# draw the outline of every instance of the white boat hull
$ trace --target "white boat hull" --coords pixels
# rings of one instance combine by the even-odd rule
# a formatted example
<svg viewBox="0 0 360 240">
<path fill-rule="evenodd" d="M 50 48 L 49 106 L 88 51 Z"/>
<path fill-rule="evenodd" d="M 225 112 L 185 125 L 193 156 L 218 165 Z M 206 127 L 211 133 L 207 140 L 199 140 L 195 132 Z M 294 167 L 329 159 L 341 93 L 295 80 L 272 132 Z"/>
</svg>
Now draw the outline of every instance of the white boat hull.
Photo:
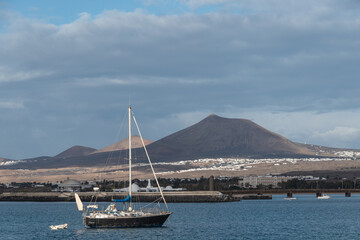
<svg viewBox="0 0 360 240">
<path fill-rule="evenodd" d="M 292 197 L 290 198 L 283 198 L 286 200 L 295 200 L 297 199 Z"/>
</svg>

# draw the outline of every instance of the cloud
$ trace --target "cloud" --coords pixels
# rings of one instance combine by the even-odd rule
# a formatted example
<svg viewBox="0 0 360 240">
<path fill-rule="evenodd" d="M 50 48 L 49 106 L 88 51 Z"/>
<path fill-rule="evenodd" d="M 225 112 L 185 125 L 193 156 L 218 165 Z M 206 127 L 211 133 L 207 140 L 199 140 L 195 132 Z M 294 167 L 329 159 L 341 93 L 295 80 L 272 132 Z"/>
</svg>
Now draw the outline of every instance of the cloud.
<svg viewBox="0 0 360 240">
<path fill-rule="evenodd" d="M 24 108 L 24 104 L 23 101 L 1 101 L 0 99 L 0 110 L 1 108 L 6 109 L 22 109 Z"/>
<path fill-rule="evenodd" d="M 54 78 L 93 79 L 140 79 L 146 78 L 150 82 L 163 78 L 178 84 L 180 79 L 184 82 L 196 83 L 203 79 L 240 85 L 247 84 L 247 88 L 265 86 L 272 88 L 276 86 L 279 92 L 288 91 L 293 87 L 311 92 L 330 89 L 336 85 L 339 78 L 350 79 L 349 72 L 358 71 L 354 63 L 360 57 L 352 51 L 358 44 L 356 40 L 359 36 L 357 29 L 359 24 L 350 13 L 344 17 L 336 17 L 335 10 L 331 9 L 331 18 L 320 19 L 316 14 L 303 15 L 294 17 L 289 14 L 279 18 L 275 14 L 249 16 L 220 14 L 215 13 L 202 15 L 189 14 L 169 16 L 155 16 L 136 12 L 126 13 L 113 10 L 104 12 L 94 17 L 87 13 L 81 13 L 79 18 L 74 22 L 58 26 L 22 18 L 15 21 L 8 33 L 0 35 L 1 51 L 0 65 L 7 65 L 9 69 L 17 69 L 13 78 L 9 78 L 10 74 L 1 77 L 1 81 L 13 81 L 25 79 L 33 79 L 39 76 L 54 74 Z M 341 85 L 339 91 L 345 88 Z"/>
<path fill-rule="evenodd" d="M 346 10 L 346 11 L 353 10 L 359 7 L 359 2 L 355 0 L 345 0 L 340 2 L 335 0 L 320 0 L 316 2 L 305 0 L 301 1 L 297 0 L 290 0 L 286 1 L 278 0 L 259 0 L 255 1 L 251 0 L 243 0 L 239 1 L 233 0 L 179 0 L 180 3 L 188 7 L 192 10 L 195 10 L 199 8 L 214 6 L 219 6 L 221 10 L 226 10 L 226 12 L 231 12 L 249 15 L 274 16 L 278 17 L 287 16 L 291 16 L 294 18 L 307 18 L 316 15 L 320 17 L 329 17 L 334 18 L 333 14 L 337 10 Z M 340 11 L 337 13 L 341 15 Z M 356 9 L 353 13 L 355 14 Z"/>
<path fill-rule="evenodd" d="M 314 134 L 314 137 L 318 137 L 326 139 L 339 140 L 345 140 L 350 141 L 355 139 L 356 138 L 360 138 L 360 129 L 351 127 L 344 127 L 338 126 L 340 127 L 334 127 L 336 128 L 323 132 L 318 132 Z"/>
<path fill-rule="evenodd" d="M 233 3 L 236 1 L 234 0 L 180 0 L 179 2 L 187 6 L 191 9 L 194 10 L 201 7 L 211 5 L 216 5 L 229 3 Z"/>
<path fill-rule="evenodd" d="M 0 119 L 0 124 L 8 127 L 0 130 L 0 136 L 8 136 L 0 140 L 3 149 L 14 149 L 23 144 L 22 156 L 31 155 L 56 154 L 70 145 L 80 144 L 99 148 L 107 145 L 113 138 L 113 126 L 117 126 L 119 110 L 126 107 L 129 97 L 140 115 L 144 128 L 145 137 L 154 140 L 194 123 L 211 113 L 227 117 L 249 118 L 261 125 L 294 141 L 328 145 L 354 146 L 350 133 L 338 143 L 321 136 L 340 127 L 360 129 L 357 122 L 359 109 L 360 71 L 357 64 L 360 60 L 359 46 L 360 26 L 359 4 L 355 1 L 320 0 L 316 2 L 291 0 L 286 2 L 278 0 L 242 1 L 181 1 L 182 5 L 194 9 L 186 13 L 155 15 L 145 7 L 142 11 L 124 12 L 116 10 L 104 11 L 97 15 L 82 12 L 77 20 L 61 25 L 50 24 L 46 21 L 26 18 L 17 13 L 1 14 L 0 49 L 0 95 L 4 102 L 10 102 L 14 99 L 27 99 L 23 113 L 12 111 Z M 197 9 L 216 5 L 219 10 L 211 13 L 195 14 Z M 21 109 L 21 104 L 2 103 L 2 109 L 16 108 Z M 38 129 L 43 134 L 35 134 L 27 129 Z M 65 129 L 74 129 L 71 134 Z M 0 156 L 8 154 L 3 150 Z M 21 154 L 14 150 L 14 154 Z"/>
<path fill-rule="evenodd" d="M 52 78 L 81 79 L 107 79 L 106 83 L 120 84 L 118 79 L 132 79 L 132 82 L 155 82 L 159 79 L 164 79 L 175 84 L 183 82 L 194 83 L 214 82 L 232 84 L 240 88 L 246 85 L 246 90 L 267 88 L 266 95 L 292 92 L 295 98 L 305 93 L 314 96 L 316 91 L 322 95 L 332 92 L 336 95 L 334 89 L 351 94 L 353 89 L 339 83 L 339 78 L 345 82 L 351 81 L 358 70 L 355 63 L 360 56 L 352 51 L 358 44 L 358 23 L 350 13 L 344 17 L 337 17 L 333 8 L 331 18 L 320 19 L 315 13 L 293 17 L 289 14 L 280 18 L 275 14 L 249 16 L 213 13 L 202 15 L 188 14 L 168 16 L 155 16 L 137 12 L 127 13 L 116 11 L 106 11 L 94 17 L 85 12 L 74 22 L 58 26 L 28 19 L 17 19 L 9 32 L 0 36 L 1 50 L 0 64 L 13 70 L 0 77 L 1 81 L 11 81 L 31 79 L 52 74 Z M 356 82 L 351 82 L 358 87 Z"/>
<path fill-rule="evenodd" d="M 125 77 L 120 78 L 101 77 L 89 78 L 78 78 L 74 80 L 79 86 L 96 87 L 102 86 L 121 85 L 140 85 L 144 86 L 149 85 L 166 85 L 170 83 L 180 84 L 184 85 L 189 84 L 189 85 L 198 84 L 211 84 L 216 80 L 210 79 L 200 79 L 194 78 L 192 79 L 184 78 L 152 77 L 145 76 L 139 77 Z"/>
<path fill-rule="evenodd" d="M 95 78 L 81 78 L 75 79 L 75 81 L 79 86 L 96 87 L 110 85 L 128 85 L 135 84 L 138 82 L 135 78 L 135 80 L 127 79 L 127 80 L 115 78 L 103 77 L 99 77 Z"/>
<path fill-rule="evenodd" d="M 52 74 L 50 71 L 32 70 L 23 71 L 21 70 L 16 70 L 8 68 L 4 66 L 0 66 L 0 83 L 5 82 L 13 82 L 30 80 L 39 78 L 48 77 Z"/>
<path fill-rule="evenodd" d="M 208 115 L 210 114 L 210 112 L 205 110 L 203 111 L 187 112 L 175 113 L 170 115 L 163 118 L 158 118 L 154 119 L 151 125 L 152 126 L 147 126 L 147 132 L 159 133 L 156 135 L 152 134 L 153 138 L 157 140 L 182 129 L 190 126 L 196 123 L 204 118 Z"/>
</svg>

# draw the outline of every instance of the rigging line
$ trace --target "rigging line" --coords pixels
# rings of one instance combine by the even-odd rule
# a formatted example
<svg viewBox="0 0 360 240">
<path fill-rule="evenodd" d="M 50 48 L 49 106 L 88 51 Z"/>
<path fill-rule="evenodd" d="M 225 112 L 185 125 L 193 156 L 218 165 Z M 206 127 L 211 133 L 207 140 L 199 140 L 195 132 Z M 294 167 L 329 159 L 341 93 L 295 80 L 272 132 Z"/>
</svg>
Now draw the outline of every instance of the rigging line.
<svg viewBox="0 0 360 240">
<path fill-rule="evenodd" d="M 125 159 L 126 149 L 124 149 L 119 151 L 119 155 L 117 160 L 117 164 L 118 168 L 122 173 L 123 174 L 125 167 L 126 160 Z M 125 130 L 125 120 L 128 116 L 128 111 L 125 111 L 121 125 L 122 127 L 121 131 L 123 132 L 127 132 Z M 120 175 L 118 178 L 119 180 L 126 179 L 126 175 L 124 175 L 120 177 Z M 125 187 L 125 184 L 122 186 Z"/>
<path fill-rule="evenodd" d="M 111 150 L 110 150 L 104 166 L 103 171 L 104 171 L 109 168 L 112 157 L 114 153 L 114 150 L 116 146 L 114 145 L 113 145 Z M 119 137 L 124 127 L 124 122 L 127 115 L 128 114 L 124 114 L 123 118 L 117 133 L 114 141 L 115 143 L 116 141 Z M 99 176 L 99 182 L 101 179 L 102 175 L 101 170 Z"/>
<path fill-rule="evenodd" d="M 116 145 L 113 145 L 111 151 L 110 149 L 108 157 L 106 161 L 106 166 L 109 166 L 110 164 L 110 162 L 114 154 Z M 126 115 L 124 115 L 124 116 L 119 129 L 116 136 L 114 142 L 113 140 L 114 144 L 115 144 L 117 140 L 118 138 L 119 140 L 119 136 L 122 130 L 123 127 L 124 129 L 124 123 Z"/>
<path fill-rule="evenodd" d="M 160 202 L 158 201 L 161 200 L 161 197 L 154 200 L 154 201 L 147 204 L 142 207 L 145 208 L 150 205 L 156 203 Z"/>
<path fill-rule="evenodd" d="M 117 160 L 115 162 L 115 171 L 117 166 L 119 170 L 121 165 L 122 162 L 121 162 L 123 151 L 124 150 L 120 150 L 119 149 L 118 154 L 119 152 Z M 121 128 L 118 133 L 117 135 L 117 139 L 119 139 L 119 138 L 121 131 L 124 131 L 125 126 L 124 121 L 125 123 L 125 119 L 127 115 L 125 112 L 121 125 Z M 125 164 L 125 159 L 124 162 Z M 110 161 L 109 164 L 110 166 Z M 114 147 L 115 149 L 115 146 Z"/>
<path fill-rule="evenodd" d="M 158 181 L 157 177 L 152 164 L 148 153 L 142 137 L 140 130 L 134 115 L 133 111 L 132 110 L 132 115 L 136 126 L 142 143 L 147 157 L 151 168 L 152 170 L 153 175 L 155 179 L 161 195 L 167 210 L 169 213 L 169 209 L 163 194 L 163 192 Z"/>
<path fill-rule="evenodd" d="M 117 160 L 116 158 L 115 161 L 113 172 L 114 170 L 115 174 L 117 170 L 119 172 L 119 174 L 118 175 L 120 175 L 120 173 L 124 171 L 123 168 L 124 170 L 123 166 L 125 165 L 125 159 L 123 157 L 122 159 L 123 151 L 124 150 L 120 150 L 118 156 Z M 114 182 L 122 179 L 122 177 L 121 176 L 116 176 L 115 175 L 113 180 Z M 123 160 L 124 162 L 121 161 Z M 110 163 L 108 164 L 110 165 Z M 122 164 L 123 162 L 124 164 Z M 108 167 L 110 168 L 110 166 Z"/>
<path fill-rule="evenodd" d="M 91 197 L 90 203 L 89 201 L 89 205 L 92 205 L 93 204 L 93 200 L 94 196 L 93 194 Z M 90 210 L 86 208 L 84 210 L 84 214 L 86 217 L 87 214 Z M 96 199 L 94 202 L 95 203 L 96 203 Z"/>
</svg>

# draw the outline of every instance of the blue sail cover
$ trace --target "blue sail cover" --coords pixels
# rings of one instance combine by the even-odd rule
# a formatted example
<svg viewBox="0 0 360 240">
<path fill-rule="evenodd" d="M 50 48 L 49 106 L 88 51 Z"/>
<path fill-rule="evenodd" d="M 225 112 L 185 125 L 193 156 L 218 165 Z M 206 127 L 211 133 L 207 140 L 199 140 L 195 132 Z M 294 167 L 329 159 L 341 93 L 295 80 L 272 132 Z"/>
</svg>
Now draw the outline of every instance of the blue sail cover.
<svg viewBox="0 0 360 240">
<path fill-rule="evenodd" d="M 114 202 L 130 202 L 131 200 L 130 195 L 126 195 L 128 196 L 124 199 L 114 199 Z"/>
</svg>

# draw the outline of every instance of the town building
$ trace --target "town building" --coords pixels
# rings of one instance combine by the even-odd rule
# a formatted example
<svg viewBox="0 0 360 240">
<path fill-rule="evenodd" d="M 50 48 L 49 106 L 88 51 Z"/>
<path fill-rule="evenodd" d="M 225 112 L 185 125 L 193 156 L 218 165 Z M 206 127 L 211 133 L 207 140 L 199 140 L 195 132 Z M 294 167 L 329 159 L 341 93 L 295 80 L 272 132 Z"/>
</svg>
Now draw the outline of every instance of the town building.
<svg viewBox="0 0 360 240">
<path fill-rule="evenodd" d="M 281 182 L 285 182 L 291 179 L 298 178 L 294 176 L 282 176 L 274 175 L 257 176 L 251 175 L 253 176 L 248 176 L 240 178 L 238 183 L 239 187 L 244 187 L 246 188 L 251 187 L 255 188 L 260 185 L 267 186 L 271 186 L 275 188 L 279 187 L 279 185 L 277 185 Z"/>
<path fill-rule="evenodd" d="M 279 187 L 278 183 L 289 181 L 287 180 L 296 179 L 308 181 L 319 181 L 320 179 L 319 177 L 307 176 L 288 176 L 274 175 L 270 175 L 260 176 L 252 175 L 250 176 L 240 177 L 239 181 L 238 182 L 238 187 L 247 188 L 255 188 L 260 185 L 265 186 L 271 186 L 275 188 Z"/>
<path fill-rule="evenodd" d="M 67 179 L 61 183 L 59 183 L 57 188 L 52 191 L 65 192 L 78 192 L 82 190 L 92 188 L 93 186 L 89 184 L 86 184 L 76 180 L 71 179 Z"/>
<path fill-rule="evenodd" d="M 140 187 L 135 183 L 132 184 L 132 192 L 157 192 L 160 190 L 156 187 L 153 187 L 151 184 L 150 179 L 148 179 L 148 183 L 147 187 Z M 185 188 L 173 188 L 172 186 L 168 186 L 166 187 L 161 187 L 161 190 L 164 191 L 184 191 L 187 189 Z M 128 192 L 129 190 L 129 188 L 123 188 L 119 189 L 113 189 L 113 192 Z"/>
</svg>

